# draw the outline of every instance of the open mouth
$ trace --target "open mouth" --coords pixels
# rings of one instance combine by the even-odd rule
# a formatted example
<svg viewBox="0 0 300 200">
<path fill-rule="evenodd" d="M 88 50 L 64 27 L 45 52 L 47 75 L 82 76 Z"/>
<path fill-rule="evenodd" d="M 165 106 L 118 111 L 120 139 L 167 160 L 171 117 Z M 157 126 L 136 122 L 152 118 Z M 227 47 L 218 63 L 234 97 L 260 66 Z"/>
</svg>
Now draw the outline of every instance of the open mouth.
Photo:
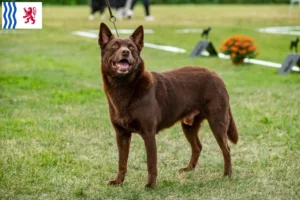
<svg viewBox="0 0 300 200">
<path fill-rule="evenodd" d="M 117 68 L 117 71 L 120 73 L 127 73 L 131 65 L 130 64 L 128 60 L 126 59 L 122 59 L 118 62 L 114 62 L 113 65 L 113 67 Z"/>
</svg>

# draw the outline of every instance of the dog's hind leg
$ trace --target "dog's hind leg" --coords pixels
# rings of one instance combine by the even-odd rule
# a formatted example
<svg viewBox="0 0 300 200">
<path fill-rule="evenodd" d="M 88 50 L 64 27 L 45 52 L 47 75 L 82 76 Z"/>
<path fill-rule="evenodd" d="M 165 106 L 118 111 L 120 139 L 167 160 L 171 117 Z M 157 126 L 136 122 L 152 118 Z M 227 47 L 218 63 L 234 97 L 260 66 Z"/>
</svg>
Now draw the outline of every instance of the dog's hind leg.
<svg viewBox="0 0 300 200">
<path fill-rule="evenodd" d="M 232 173 L 231 159 L 230 150 L 228 143 L 227 136 L 227 132 L 229 125 L 230 121 L 229 114 L 228 112 L 221 112 L 221 111 L 207 118 L 211 129 L 217 141 L 220 148 L 221 148 L 224 160 L 224 176 L 230 176 Z"/>
<path fill-rule="evenodd" d="M 201 122 L 205 119 L 200 115 L 198 115 L 193 117 L 192 122 L 189 116 L 186 120 L 185 117 L 182 121 L 181 126 L 186 138 L 190 144 L 192 153 L 189 163 L 187 166 L 181 169 L 180 168 L 180 172 L 188 171 L 193 169 L 196 167 L 202 148 L 202 146 L 198 136 L 198 132 L 200 128 L 201 124 Z"/>
</svg>

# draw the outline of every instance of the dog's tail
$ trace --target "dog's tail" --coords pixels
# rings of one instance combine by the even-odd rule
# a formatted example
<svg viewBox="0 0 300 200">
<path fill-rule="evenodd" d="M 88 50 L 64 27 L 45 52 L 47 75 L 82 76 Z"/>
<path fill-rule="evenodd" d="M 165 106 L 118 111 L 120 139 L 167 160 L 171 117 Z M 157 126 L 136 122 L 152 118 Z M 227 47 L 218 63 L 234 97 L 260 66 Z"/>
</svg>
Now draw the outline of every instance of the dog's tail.
<svg viewBox="0 0 300 200">
<path fill-rule="evenodd" d="M 235 144 L 238 142 L 239 137 L 238 132 L 236 128 L 235 122 L 231 112 L 231 109 L 229 108 L 230 121 L 227 133 L 227 135 L 230 141 Z"/>
</svg>

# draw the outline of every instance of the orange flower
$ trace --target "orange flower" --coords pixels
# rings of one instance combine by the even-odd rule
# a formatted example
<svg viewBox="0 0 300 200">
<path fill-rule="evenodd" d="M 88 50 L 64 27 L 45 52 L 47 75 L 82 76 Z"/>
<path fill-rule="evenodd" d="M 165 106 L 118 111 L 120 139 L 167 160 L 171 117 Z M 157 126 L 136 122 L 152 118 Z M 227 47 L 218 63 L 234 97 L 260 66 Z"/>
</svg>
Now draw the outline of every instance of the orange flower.
<svg viewBox="0 0 300 200">
<path fill-rule="evenodd" d="M 236 48 L 237 47 L 239 47 L 241 43 L 238 41 L 235 43 Z"/>
<path fill-rule="evenodd" d="M 228 50 L 227 46 L 223 46 L 219 49 L 222 51 L 227 51 Z"/>
<path fill-rule="evenodd" d="M 243 55 L 243 54 L 247 54 L 247 51 L 245 50 L 240 50 L 239 53 Z"/>
<path fill-rule="evenodd" d="M 253 46 L 253 45 L 249 47 L 248 50 L 250 52 L 252 52 L 256 50 L 256 46 Z"/>
<path fill-rule="evenodd" d="M 236 46 L 232 46 L 234 47 L 231 47 L 231 51 L 236 52 L 238 52 L 238 48 Z"/>
<path fill-rule="evenodd" d="M 227 40 L 224 40 L 222 45 L 224 46 L 225 44 L 226 46 L 229 41 L 229 39 L 225 39 Z"/>
<path fill-rule="evenodd" d="M 236 53 L 232 53 L 229 55 L 233 58 L 237 57 L 236 56 Z"/>
<path fill-rule="evenodd" d="M 243 45 L 243 47 L 247 47 L 251 44 L 249 42 L 245 42 Z"/>
</svg>

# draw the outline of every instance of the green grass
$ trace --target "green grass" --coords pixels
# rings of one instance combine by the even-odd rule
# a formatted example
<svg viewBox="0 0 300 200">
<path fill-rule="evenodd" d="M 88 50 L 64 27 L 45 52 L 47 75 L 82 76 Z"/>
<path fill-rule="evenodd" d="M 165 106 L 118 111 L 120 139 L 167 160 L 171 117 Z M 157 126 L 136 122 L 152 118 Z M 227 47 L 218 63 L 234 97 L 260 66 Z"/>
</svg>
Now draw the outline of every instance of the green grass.
<svg viewBox="0 0 300 200">
<path fill-rule="evenodd" d="M 151 6 L 156 22 L 143 22 L 143 7 L 137 7 L 134 20 L 117 22 L 117 28 L 134 28 L 141 24 L 146 28 L 155 30 L 155 35 L 145 35 L 146 42 L 187 48 L 188 54 L 178 54 L 145 48 L 142 54 L 149 70 L 162 71 L 186 65 L 201 65 L 216 71 L 224 78 L 230 94 L 232 110 L 240 133 L 240 142 L 236 145 L 231 145 L 234 177 L 230 178 L 222 178 L 223 162 L 220 150 L 206 122 L 200 133 L 200 137 L 204 147 L 200 159 L 200 163 L 195 171 L 179 175 L 178 170 L 189 162 L 190 149 L 178 125 L 164 131 L 157 136 L 159 168 L 158 186 L 155 191 L 144 190 L 143 186 L 146 181 L 146 169 L 145 150 L 142 139 L 137 135 L 133 137 L 126 180 L 122 187 L 107 186 L 107 182 L 114 177 L 117 169 L 117 150 L 114 133 L 109 120 L 107 102 L 103 91 L 99 68 L 99 48 L 96 40 L 72 35 L 70 31 L 98 29 L 100 20 L 87 21 L 89 7 L 44 7 L 43 12 L 44 21 L 42 30 L 26 30 L 14 31 L 21 34 L 0 34 L 0 199 L 241 199 L 300 199 L 300 132 L 299 128 L 300 108 L 300 73 L 295 73 L 285 76 L 277 75 L 277 69 L 254 65 L 234 66 L 229 61 L 216 58 L 189 58 L 189 54 L 200 38 L 200 34 L 174 34 L 177 28 L 205 28 L 212 25 L 211 40 L 218 49 L 224 39 L 235 34 L 243 34 L 255 39 L 260 51 L 258 59 L 281 63 L 288 53 L 289 41 L 296 37 L 287 35 L 274 35 L 257 33 L 257 27 L 299 25 L 300 13 L 295 7 L 293 17 L 288 16 L 288 6 L 273 6 L 267 5 L 251 6 L 240 5 L 212 6 L 208 5 L 172 6 Z M 113 28 L 107 19 L 105 22 Z"/>
</svg>

